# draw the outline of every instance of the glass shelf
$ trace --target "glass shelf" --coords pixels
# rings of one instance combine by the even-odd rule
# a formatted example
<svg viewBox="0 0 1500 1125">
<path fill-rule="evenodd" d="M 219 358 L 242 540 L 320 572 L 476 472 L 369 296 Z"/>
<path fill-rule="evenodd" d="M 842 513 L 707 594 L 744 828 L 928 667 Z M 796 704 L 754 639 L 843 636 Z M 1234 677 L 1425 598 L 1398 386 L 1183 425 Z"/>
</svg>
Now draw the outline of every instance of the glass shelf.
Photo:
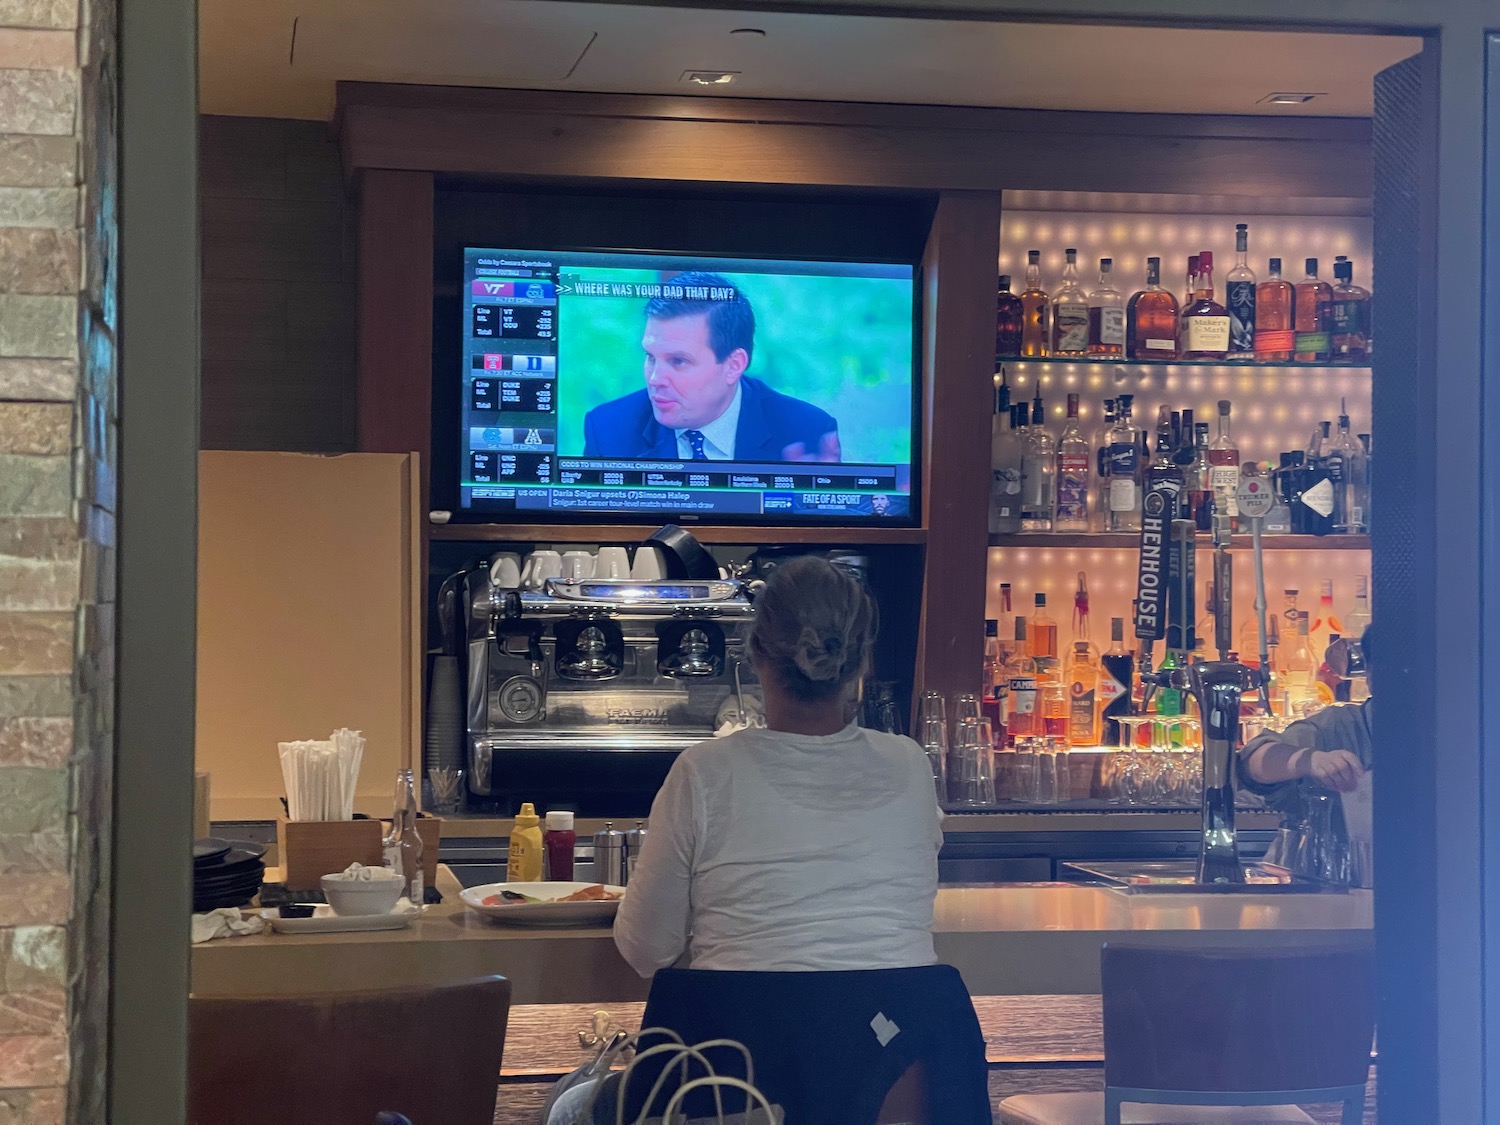
<svg viewBox="0 0 1500 1125">
<path fill-rule="evenodd" d="M 1063 533 L 1031 532 L 1008 535 L 989 535 L 990 547 L 1057 549 L 1137 549 L 1141 543 L 1139 532 L 1113 533 Z M 1261 536 L 1264 550 L 1369 551 L 1371 546 L 1369 535 L 1268 535 Z M 1249 549 L 1253 543 L 1249 534 L 1235 534 L 1231 545 L 1234 550 Z M 1209 533 L 1202 533 L 1199 540 L 1199 551 L 1212 549 Z"/>
<path fill-rule="evenodd" d="M 1335 371 L 1371 372 L 1370 364 L 1300 362 L 1295 361 L 1267 362 L 1252 360 L 1157 360 L 1123 359 L 1100 357 L 1009 357 L 995 360 L 997 369 L 1003 365 L 1024 365 L 1053 364 L 1060 367 L 1181 368 L 1229 368 L 1242 370 Z"/>
</svg>

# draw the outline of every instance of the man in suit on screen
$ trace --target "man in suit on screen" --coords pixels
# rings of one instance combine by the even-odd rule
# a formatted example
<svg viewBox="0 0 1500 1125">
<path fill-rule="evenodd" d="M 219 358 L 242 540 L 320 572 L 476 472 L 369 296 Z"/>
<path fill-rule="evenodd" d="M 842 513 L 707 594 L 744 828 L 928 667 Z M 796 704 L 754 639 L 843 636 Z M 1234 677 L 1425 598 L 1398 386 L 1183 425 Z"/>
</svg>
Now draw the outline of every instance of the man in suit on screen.
<svg viewBox="0 0 1500 1125">
<path fill-rule="evenodd" d="M 777 462 L 842 460 L 836 420 L 822 409 L 782 393 L 745 374 L 753 357 L 755 320 L 750 302 L 735 286 L 718 274 L 691 272 L 675 276 L 669 284 L 694 291 L 733 295 L 725 299 L 651 299 L 646 306 L 643 339 L 645 388 L 589 410 L 585 420 L 585 456 L 693 461 L 718 460 Z"/>
</svg>

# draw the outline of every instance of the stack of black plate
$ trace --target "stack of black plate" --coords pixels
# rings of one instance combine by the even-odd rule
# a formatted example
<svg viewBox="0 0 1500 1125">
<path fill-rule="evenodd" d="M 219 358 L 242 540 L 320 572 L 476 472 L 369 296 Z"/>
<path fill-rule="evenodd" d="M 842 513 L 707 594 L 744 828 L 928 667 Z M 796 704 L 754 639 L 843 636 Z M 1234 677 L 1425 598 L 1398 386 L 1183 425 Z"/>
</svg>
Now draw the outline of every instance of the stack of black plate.
<svg viewBox="0 0 1500 1125">
<path fill-rule="evenodd" d="M 195 841 L 193 848 L 194 894 L 194 913 L 200 913 L 221 908 L 234 908 L 246 906 L 260 889 L 265 869 L 263 858 L 266 848 L 255 843 L 212 839 Z"/>
</svg>

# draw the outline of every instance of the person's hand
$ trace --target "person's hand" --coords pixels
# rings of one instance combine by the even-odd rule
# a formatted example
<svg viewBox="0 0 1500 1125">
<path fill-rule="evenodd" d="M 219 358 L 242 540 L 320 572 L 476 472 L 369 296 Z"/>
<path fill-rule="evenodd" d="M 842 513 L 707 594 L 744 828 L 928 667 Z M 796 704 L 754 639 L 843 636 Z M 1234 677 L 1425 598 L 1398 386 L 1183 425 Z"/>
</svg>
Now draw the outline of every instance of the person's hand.
<svg viewBox="0 0 1500 1125">
<path fill-rule="evenodd" d="M 1307 776 L 1322 785 L 1340 792 L 1353 792 L 1365 771 L 1357 756 L 1348 750 L 1312 751 L 1308 757 Z"/>
<path fill-rule="evenodd" d="M 842 460 L 840 438 L 835 430 L 823 435 L 816 452 L 809 452 L 805 443 L 798 442 L 783 448 L 782 460 L 792 462 L 818 462 L 837 463 Z"/>
</svg>

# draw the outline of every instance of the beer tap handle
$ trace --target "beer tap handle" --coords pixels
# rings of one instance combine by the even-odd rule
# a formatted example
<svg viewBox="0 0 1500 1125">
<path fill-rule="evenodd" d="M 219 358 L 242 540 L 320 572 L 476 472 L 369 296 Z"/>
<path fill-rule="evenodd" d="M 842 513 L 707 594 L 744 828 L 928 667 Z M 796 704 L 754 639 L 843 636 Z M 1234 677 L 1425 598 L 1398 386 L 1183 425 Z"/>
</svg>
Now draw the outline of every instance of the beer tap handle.
<svg viewBox="0 0 1500 1125">
<path fill-rule="evenodd" d="M 1232 558 L 1227 549 L 1230 542 L 1230 518 L 1224 514 L 1216 514 L 1213 519 L 1213 540 L 1215 548 L 1213 577 L 1215 601 L 1213 608 L 1215 627 L 1215 645 L 1220 661 L 1226 661 L 1230 650 L 1234 648 L 1232 633 L 1233 617 L 1233 567 Z"/>
<path fill-rule="evenodd" d="M 1196 526 L 1192 520 L 1175 519 L 1170 522 L 1171 544 L 1167 595 L 1167 647 L 1178 655 L 1178 666 L 1185 666 L 1194 648 L 1195 614 Z"/>
<path fill-rule="evenodd" d="M 1270 713 L 1270 690 L 1273 674 L 1269 657 L 1267 612 L 1265 588 L 1263 543 L 1263 522 L 1273 503 L 1273 491 L 1267 478 L 1253 471 L 1243 475 L 1237 490 L 1237 506 L 1242 519 L 1248 519 L 1250 524 L 1254 567 L 1254 606 L 1258 631 L 1259 683 L 1261 702 L 1266 714 Z"/>
</svg>

